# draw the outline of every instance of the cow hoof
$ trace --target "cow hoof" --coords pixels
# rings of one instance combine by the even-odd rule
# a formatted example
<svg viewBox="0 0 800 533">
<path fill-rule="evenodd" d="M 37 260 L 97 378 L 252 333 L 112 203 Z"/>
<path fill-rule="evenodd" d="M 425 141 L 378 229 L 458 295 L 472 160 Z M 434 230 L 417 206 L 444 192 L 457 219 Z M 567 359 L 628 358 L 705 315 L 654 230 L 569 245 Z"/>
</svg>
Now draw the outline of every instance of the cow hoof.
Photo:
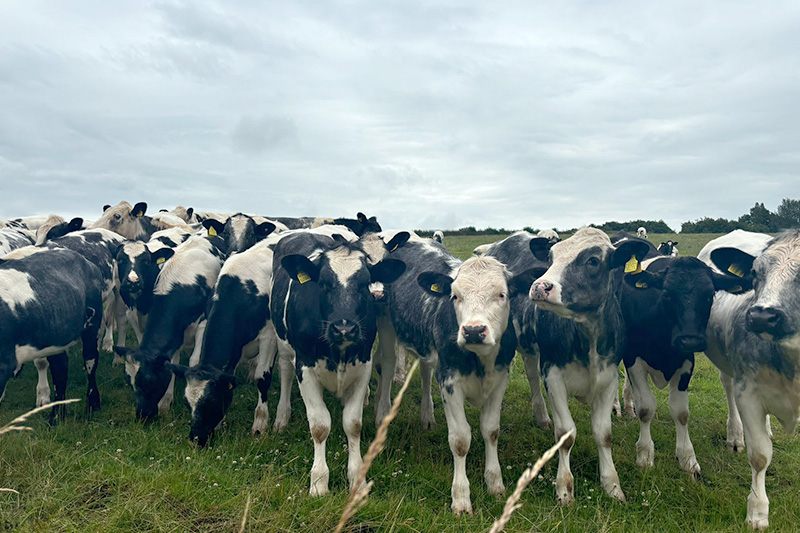
<svg viewBox="0 0 800 533">
<path fill-rule="evenodd" d="M 124 359 L 115 353 L 113 358 L 112 361 L 112 366 L 117 366 L 123 363 Z"/>
<path fill-rule="evenodd" d="M 552 420 L 548 417 L 547 419 L 541 420 L 537 419 L 537 423 L 541 429 L 545 429 L 546 430 L 551 429 L 552 425 Z"/>
<path fill-rule="evenodd" d="M 640 445 L 637 441 L 636 448 L 637 454 L 636 463 L 641 468 L 652 468 L 654 464 L 654 443 L 651 441 Z"/>
<path fill-rule="evenodd" d="M 635 418 L 636 418 L 636 415 L 635 410 L 633 406 L 626 406 L 625 409 L 625 413 L 628 417 Z"/>
<path fill-rule="evenodd" d="M 329 493 L 327 479 L 323 480 L 320 480 L 316 483 L 312 483 L 309 492 L 310 496 L 315 497 L 323 496 Z"/>
<path fill-rule="evenodd" d="M 102 350 L 107 353 L 112 353 L 114 350 L 114 345 L 113 340 L 109 340 L 111 341 L 104 341 L 102 346 Z"/>
<path fill-rule="evenodd" d="M 41 407 L 50 403 L 50 393 L 49 388 L 46 392 L 42 391 L 42 392 L 37 391 L 36 408 Z"/>
<path fill-rule="evenodd" d="M 465 501 L 458 501 L 454 499 L 451 505 L 451 509 L 454 514 L 460 515 L 465 513 L 469 515 L 473 515 L 473 510 L 470 502 L 468 499 Z"/>
<path fill-rule="evenodd" d="M 744 451 L 745 447 L 745 443 L 741 440 L 727 440 L 726 443 L 726 447 L 729 452 L 736 452 L 738 453 Z"/>
<path fill-rule="evenodd" d="M 685 458 L 677 457 L 679 464 L 682 469 L 688 473 L 695 479 L 699 478 L 701 471 L 700 466 L 696 459 L 696 455 L 692 455 Z"/>
<path fill-rule="evenodd" d="M 607 494 L 611 497 L 621 502 L 622 503 L 626 503 L 626 498 L 620 486 L 618 478 L 607 481 L 603 483 L 603 487 Z"/>
<path fill-rule="evenodd" d="M 574 496 L 571 492 L 565 491 L 560 491 L 557 495 L 558 500 L 561 505 L 566 506 L 571 505 L 574 501 Z"/>
<path fill-rule="evenodd" d="M 288 422 L 284 421 L 276 420 L 274 424 L 273 425 L 273 432 L 278 433 L 282 433 L 288 426 Z"/>
<path fill-rule="evenodd" d="M 768 528 L 769 524 L 768 518 L 765 517 L 761 518 L 757 518 L 747 517 L 746 523 L 749 527 L 755 530 L 764 530 Z"/>
</svg>

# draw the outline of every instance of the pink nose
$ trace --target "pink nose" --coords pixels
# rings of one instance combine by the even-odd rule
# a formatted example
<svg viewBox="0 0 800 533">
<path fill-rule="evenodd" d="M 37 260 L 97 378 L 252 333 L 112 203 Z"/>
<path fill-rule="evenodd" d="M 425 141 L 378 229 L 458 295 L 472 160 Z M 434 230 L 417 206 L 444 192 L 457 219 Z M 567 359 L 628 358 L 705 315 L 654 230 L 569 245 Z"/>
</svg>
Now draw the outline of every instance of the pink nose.
<svg viewBox="0 0 800 533">
<path fill-rule="evenodd" d="M 542 280 L 538 280 L 532 284 L 530 293 L 531 299 L 535 301 L 543 301 L 547 300 L 549 295 L 553 288 L 553 284 L 547 281 Z"/>
</svg>

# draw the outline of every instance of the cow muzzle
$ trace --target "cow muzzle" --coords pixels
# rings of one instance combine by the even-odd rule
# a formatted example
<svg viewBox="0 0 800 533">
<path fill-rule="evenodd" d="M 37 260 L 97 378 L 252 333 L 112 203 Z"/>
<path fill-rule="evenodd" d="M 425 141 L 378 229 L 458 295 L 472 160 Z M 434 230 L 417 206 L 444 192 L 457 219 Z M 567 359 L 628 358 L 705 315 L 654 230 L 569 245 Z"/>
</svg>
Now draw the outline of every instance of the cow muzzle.
<svg viewBox="0 0 800 533">
<path fill-rule="evenodd" d="M 770 340 L 786 336 L 785 328 L 786 320 L 786 316 L 784 312 L 778 308 L 755 305 L 748 310 L 746 316 L 746 327 L 752 332 Z"/>
<path fill-rule="evenodd" d="M 537 280 L 532 285 L 530 291 L 530 298 L 534 301 L 547 301 L 554 292 L 554 286 L 551 282 L 544 280 Z"/>
<path fill-rule="evenodd" d="M 332 344 L 337 345 L 341 345 L 347 343 L 353 343 L 358 339 L 360 332 L 356 323 L 343 319 L 331 323 L 328 329 L 328 336 Z"/>
<path fill-rule="evenodd" d="M 692 353 L 705 351 L 707 344 L 706 336 L 696 335 L 682 335 L 675 338 L 673 342 L 673 347 L 681 353 Z"/>
<path fill-rule="evenodd" d="M 461 327 L 461 334 L 466 344 L 483 344 L 487 336 L 487 326 L 482 324 L 468 324 Z"/>
</svg>

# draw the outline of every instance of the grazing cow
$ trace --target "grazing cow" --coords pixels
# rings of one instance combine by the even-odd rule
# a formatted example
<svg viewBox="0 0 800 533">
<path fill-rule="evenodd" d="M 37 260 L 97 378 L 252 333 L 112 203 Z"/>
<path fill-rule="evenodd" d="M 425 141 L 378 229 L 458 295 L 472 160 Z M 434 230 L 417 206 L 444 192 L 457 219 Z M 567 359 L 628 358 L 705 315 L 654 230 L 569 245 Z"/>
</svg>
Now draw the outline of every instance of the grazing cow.
<svg viewBox="0 0 800 533">
<path fill-rule="evenodd" d="M 195 338 L 199 323 L 203 320 L 209 298 L 224 259 L 221 249 L 225 246 L 218 237 L 193 236 L 175 249 L 163 248 L 150 255 L 157 264 L 163 264 L 156 279 L 150 311 L 141 344 L 134 350 L 116 346 L 116 351 L 126 359 L 125 372 L 135 393 L 137 418 L 152 419 L 159 413 L 163 414 L 168 411 L 173 398 L 174 376 L 167 364 L 170 360 L 178 364 L 182 345 L 189 347 L 200 344 Z"/>
<path fill-rule="evenodd" d="M 192 416 L 189 438 L 202 446 L 206 445 L 215 428 L 222 420 L 232 400 L 235 383 L 233 373 L 241 358 L 255 359 L 254 372 L 258 390 L 258 399 L 251 433 L 264 433 L 269 423 L 267 400 L 277 348 L 277 337 L 269 314 L 269 294 L 272 275 L 273 252 L 265 241 L 231 257 L 225 262 L 218 277 L 210 303 L 207 322 L 198 361 L 190 361 L 190 367 L 172 365 L 173 372 L 186 377 L 185 397 L 191 410 Z M 288 395 L 283 392 L 278 410 L 289 412 Z M 288 419 L 288 413 L 282 416 Z"/>
<path fill-rule="evenodd" d="M 599 455 L 599 467 L 602 486 L 611 497 L 626 501 L 611 455 L 611 409 L 618 390 L 618 369 L 625 343 L 625 328 L 619 302 L 614 292 L 612 270 L 620 266 L 641 261 L 648 251 L 647 245 L 637 240 L 623 241 L 615 249 L 606 233 L 594 228 L 583 228 L 571 237 L 552 246 L 544 239 L 531 239 L 531 251 L 539 261 L 551 260 L 552 264 L 530 287 L 530 297 L 540 309 L 535 313 L 535 332 L 540 351 L 541 370 L 547 390 L 547 397 L 554 423 L 556 440 L 576 428 L 567 404 L 570 395 L 591 406 L 592 428 Z M 556 484 L 557 497 L 563 505 L 574 501 L 574 482 L 569 465 L 569 455 L 575 439 L 570 437 L 559 451 L 559 463 Z"/>
<path fill-rule="evenodd" d="M 159 220 L 146 216 L 147 204 L 142 201 L 133 206 L 124 201 L 115 206 L 105 206 L 102 216 L 88 227 L 92 229 L 104 228 L 115 232 L 130 240 L 140 240 L 147 241 L 155 232 L 170 227 L 183 225 L 183 221 L 179 219 Z"/>
<path fill-rule="evenodd" d="M 645 228 L 640 226 L 637 230 L 637 237 L 643 239 L 647 239 L 647 232 Z"/>
<path fill-rule="evenodd" d="M 669 408 L 676 426 L 676 456 L 682 469 L 694 475 L 699 475 L 700 470 L 688 432 L 689 407 L 688 388 L 694 367 L 694 353 L 706 350 L 706 328 L 715 291 L 743 292 L 747 284 L 736 277 L 717 273 L 694 257 L 662 257 L 643 261 L 644 269 L 633 267 L 624 277 L 624 283 L 617 282 L 617 293 L 625 322 L 627 338 L 623 359 L 635 399 L 636 413 L 640 420 L 640 436 L 636 445 L 637 463 L 640 467 L 653 467 L 654 444 L 650 434 L 650 425 L 658 404 L 648 384 L 648 375 L 659 389 L 670 385 Z M 624 275 L 618 270 L 618 277 Z"/>
<path fill-rule="evenodd" d="M 296 373 L 314 445 L 314 460 L 310 477 L 310 495 L 321 495 L 328 492 L 329 472 L 325 456 L 325 446 L 331 425 L 330 414 L 323 400 L 323 388 L 333 392 L 343 403 L 343 425 L 348 441 L 348 480 L 353 488 L 362 464 L 360 441 L 363 405 L 372 367 L 371 352 L 376 333 L 374 304 L 369 291 L 370 282 L 392 283 L 404 270 L 403 262 L 387 259 L 371 267 L 367 262 L 367 256 L 358 243 L 352 243 L 341 237 L 333 238 L 307 233 L 299 233 L 282 238 L 275 246 L 270 310 L 277 334 L 289 343 L 296 353 Z"/>
<path fill-rule="evenodd" d="M 657 248 L 658 252 L 662 255 L 673 257 L 679 257 L 679 252 L 677 248 L 678 241 L 669 240 L 665 242 L 661 242 Z"/>
<path fill-rule="evenodd" d="M 709 322 L 707 356 L 734 384 L 725 391 L 733 394 L 743 426 L 752 473 L 751 491 L 748 498 L 746 521 L 751 528 L 762 529 L 768 527 L 769 503 L 765 486 L 766 471 L 771 462 L 773 451 L 767 415 L 773 414 L 790 434 L 800 421 L 800 297 L 800 230 L 794 229 L 780 234 L 772 240 L 757 258 L 736 248 L 718 248 L 708 254 L 718 269 L 741 277 L 746 282 L 751 278 L 754 290 L 738 296 L 723 294 L 715 298 Z M 757 234 L 748 244 L 757 248 L 759 239 Z"/>
<path fill-rule="evenodd" d="M 1 258 L 10 252 L 16 249 L 35 244 L 35 239 L 28 230 L 23 229 L 11 226 L 0 228 L 0 258 Z"/>
<path fill-rule="evenodd" d="M 441 244 L 443 244 L 444 237 L 444 233 L 440 230 L 435 230 L 432 236 L 433 240 Z"/>
<path fill-rule="evenodd" d="M 537 237 L 544 238 L 548 240 L 551 244 L 555 244 L 561 240 L 558 234 L 555 230 L 551 229 L 544 229 L 537 232 Z"/>
<path fill-rule="evenodd" d="M 538 424 L 544 428 L 550 428 L 551 422 L 541 390 L 539 351 L 535 344 L 535 336 L 528 325 L 532 325 L 535 311 L 535 305 L 528 296 L 528 290 L 533 279 L 531 276 L 528 280 L 528 286 L 518 292 L 511 300 L 511 314 L 518 342 L 518 349 L 523 356 L 526 374 L 531 388 L 531 399 L 534 416 Z M 547 269 L 547 262 L 531 263 L 530 243 L 534 236 L 526 231 L 519 231 L 504 239 L 491 244 L 485 251 L 485 255 L 497 258 L 515 276 L 520 276 L 531 269 L 537 267 Z M 539 237 L 546 239 L 548 243 L 555 244 L 548 235 Z"/>
<path fill-rule="evenodd" d="M 212 218 L 205 219 L 202 224 L 208 231 L 209 236 L 219 236 L 225 244 L 224 250 L 226 254 L 238 253 L 250 248 L 258 241 L 265 238 L 276 229 L 276 224 L 266 220 L 257 224 L 251 216 L 240 213 L 227 218 L 224 223 Z"/>
<path fill-rule="evenodd" d="M 68 348 L 79 339 L 82 339 L 84 366 L 88 377 L 87 400 L 89 410 L 99 409 L 100 401 L 95 377 L 98 359 L 97 343 L 103 310 L 103 277 L 99 269 L 76 252 L 66 249 L 46 249 L 36 248 L 36 252 L 20 259 L 0 261 L 0 394 L 4 394 L 7 382 L 17 367 L 28 361 L 49 357 L 55 386 L 55 400 L 65 399 L 68 366 L 66 362 Z M 53 408 L 50 422 L 54 424 L 59 414 L 63 415 L 63 409 Z"/>
</svg>

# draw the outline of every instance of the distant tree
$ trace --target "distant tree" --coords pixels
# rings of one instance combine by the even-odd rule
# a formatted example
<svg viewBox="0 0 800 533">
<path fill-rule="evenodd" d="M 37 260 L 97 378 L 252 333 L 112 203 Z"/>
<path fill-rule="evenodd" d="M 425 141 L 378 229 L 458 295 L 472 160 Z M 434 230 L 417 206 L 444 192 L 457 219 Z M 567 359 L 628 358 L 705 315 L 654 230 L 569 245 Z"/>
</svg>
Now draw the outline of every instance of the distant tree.
<svg viewBox="0 0 800 533">
<path fill-rule="evenodd" d="M 757 203 L 751 208 L 749 213 L 741 216 L 738 221 L 741 228 L 748 231 L 761 232 L 777 232 L 782 225 L 778 215 L 768 210 L 763 203 Z"/>
<path fill-rule="evenodd" d="M 681 226 L 681 233 L 727 233 L 739 228 L 739 222 L 722 218 L 716 218 L 704 217 L 695 221 L 690 221 L 684 222 Z"/>
<path fill-rule="evenodd" d="M 777 209 L 777 214 L 780 218 L 783 227 L 787 227 L 800 228 L 800 200 L 785 198 Z"/>
</svg>

